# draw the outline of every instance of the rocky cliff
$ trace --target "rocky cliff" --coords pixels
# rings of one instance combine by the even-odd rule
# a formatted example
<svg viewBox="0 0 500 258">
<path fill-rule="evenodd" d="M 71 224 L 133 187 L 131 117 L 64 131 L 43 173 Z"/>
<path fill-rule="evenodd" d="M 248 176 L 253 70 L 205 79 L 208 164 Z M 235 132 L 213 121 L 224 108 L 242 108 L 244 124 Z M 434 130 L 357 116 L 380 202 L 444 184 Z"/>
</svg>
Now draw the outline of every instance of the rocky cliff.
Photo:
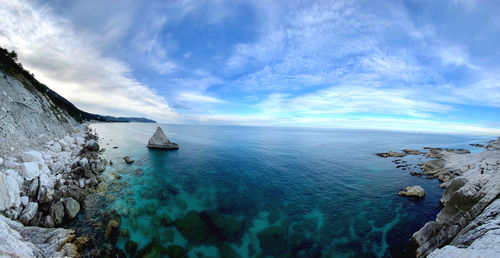
<svg viewBox="0 0 500 258">
<path fill-rule="evenodd" d="M 67 100 L 37 80 L 17 62 L 17 54 L 8 51 L 0 47 L 0 157 L 27 149 L 33 146 L 40 146 L 44 143 L 59 136 L 69 134 L 74 126 L 84 121 L 123 122 L 156 122 L 145 118 L 104 116 L 93 114 L 80 110 Z"/>
<path fill-rule="evenodd" d="M 441 200 L 443 208 L 434 221 L 426 223 L 420 230 L 413 235 L 413 240 L 418 244 L 417 256 L 442 257 L 497 257 L 500 252 L 500 139 L 492 141 L 485 147 L 485 151 L 478 153 L 468 153 L 436 149 L 432 150 L 431 156 L 438 159 L 421 164 L 425 174 L 439 178 L 443 182 L 441 186 L 445 189 Z"/>
</svg>

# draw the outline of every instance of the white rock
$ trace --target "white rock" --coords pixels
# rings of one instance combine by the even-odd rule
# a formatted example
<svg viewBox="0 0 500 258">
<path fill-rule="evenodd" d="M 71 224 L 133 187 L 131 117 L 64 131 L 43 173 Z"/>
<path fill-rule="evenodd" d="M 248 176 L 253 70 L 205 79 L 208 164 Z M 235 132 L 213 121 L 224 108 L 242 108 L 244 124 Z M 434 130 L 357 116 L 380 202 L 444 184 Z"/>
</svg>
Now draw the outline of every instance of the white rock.
<svg viewBox="0 0 500 258">
<path fill-rule="evenodd" d="M 34 161 L 39 162 L 44 162 L 43 158 L 41 153 L 37 151 L 27 151 L 22 154 L 22 158 L 23 162 L 30 162 Z"/>
<path fill-rule="evenodd" d="M 61 257 L 65 255 L 57 252 L 67 242 L 73 231 L 65 229 L 48 229 L 36 227 L 25 227 L 20 223 L 9 219 L 0 215 L 0 257 Z"/>
<path fill-rule="evenodd" d="M 75 141 L 73 137 L 69 136 L 65 136 L 64 139 L 65 142 L 69 145 L 74 144 Z"/>
<path fill-rule="evenodd" d="M 80 188 L 84 188 L 85 186 L 85 179 L 84 178 L 80 178 L 79 180 L 79 184 Z"/>
<path fill-rule="evenodd" d="M 31 180 L 37 177 L 41 174 L 39 163 L 35 162 L 24 162 L 22 165 L 22 176 L 27 180 Z"/>
<path fill-rule="evenodd" d="M 9 158 L 4 161 L 5 168 L 6 167 L 11 169 L 14 168 L 19 167 L 20 164 L 17 162 L 16 162 L 14 158 Z"/>
<path fill-rule="evenodd" d="M 26 206 L 27 205 L 29 201 L 29 197 L 27 196 L 23 196 L 21 197 L 20 198 L 20 203 L 24 206 Z"/>
<path fill-rule="evenodd" d="M 3 165 L 3 158 L 0 157 L 0 166 Z"/>
<path fill-rule="evenodd" d="M 50 150 L 54 152 L 61 152 L 62 150 L 61 144 L 58 142 L 56 142 L 50 146 Z"/>
<path fill-rule="evenodd" d="M 85 145 L 85 139 L 83 137 L 77 136 L 76 138 L 75 136 L 75 141 L 77 145 L 82 146 L 84 143 Z"/>
<path fill-rule="evenodd" d="M 15 170 L 11 169 L 8 169 L 4 171 L 5 174 L 9 176 L 14 178 L 15 179 L 17 183 L 20 188 L 21 189 L 24 182 L 24 178 Z"/>
<path fill-rule="evenodd" d="M 6 210 L 11 207 L 18 207 L 20 204 L 20 189 L 18 184 L 14 178 L 10 176 L 0 173 L 0 211 Z"/>
</svg>

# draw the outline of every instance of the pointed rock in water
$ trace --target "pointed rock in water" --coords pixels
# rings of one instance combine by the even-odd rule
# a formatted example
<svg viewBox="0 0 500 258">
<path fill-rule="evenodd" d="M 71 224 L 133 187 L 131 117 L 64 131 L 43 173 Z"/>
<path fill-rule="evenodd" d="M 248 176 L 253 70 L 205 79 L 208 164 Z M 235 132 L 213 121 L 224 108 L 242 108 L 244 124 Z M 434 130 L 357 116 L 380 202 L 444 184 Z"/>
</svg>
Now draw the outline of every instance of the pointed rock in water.
<svg viewBox="0 0 500 258">
<path fill-rule="evenodd" d="M 177 144 L 175 143 L 170 142 L 161 128 L 162 127 L 157 127 L 156 131 L 150 139 L 149 139 L 147 147 L 149 148 L 164 149 L 170 150 L 177 149 L 179 148 Z"/>
</svg>

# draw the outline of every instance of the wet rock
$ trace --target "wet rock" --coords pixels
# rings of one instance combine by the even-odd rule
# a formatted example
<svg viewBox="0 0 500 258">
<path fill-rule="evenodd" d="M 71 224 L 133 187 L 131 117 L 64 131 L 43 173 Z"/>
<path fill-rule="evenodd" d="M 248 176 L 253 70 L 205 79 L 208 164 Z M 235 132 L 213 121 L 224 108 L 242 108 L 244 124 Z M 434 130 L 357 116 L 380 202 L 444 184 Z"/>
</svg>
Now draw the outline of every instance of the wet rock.
<svg viewBox="0 0 500 258">
<path fill-rule="evenodd" d="M 70 197 L 65 199 L 64 203 L 66 215 L 67 215 L 69 219 L 74 219 L 79 211 L 80 211 L 80 206 L 79 202 Z"/>
<path fill-rule="evenodd" d="M 19 218 L 19 221 L 26 225 L 27 224 L 31 221 L 30 220 L 34 218 L 38 210 L 38 203 L 34 202 L 29 202 L 25 208 L 23 210 Z"/>
<path fill-rule="evenodd" d="M 107 187 L 108 188 L 106 183 L 104 182 L 102 182 L 98 184 L 97 187 L 97 192 L 101 194 L 103 194 L 107 191 Z"/>
<path fill-rule="evenodd" d="M 425 192 L 423 188 L 420 186 L 409 186 L 407 187 L 398 193 L 401 196 L 406 196 L 413 197 L 422 198 L 425 196 Z"/>
<path fill-rule="evenodd" d="M 64 209 L 64 205 L 60 202 L 56 202 L 52 204 L 49 210 L 49 213 L 52 219 L 53 219 L 54 225 L 60 225 L 63 221 L 65 213 Z"/>
<path fill-rule="evenodd" d="M 109 241 L 114 244 L 115 243 L 117 242 L 120 231 L 120 223 L 113 219 L 111 220 L 110 220 L 106 228 L 105 233 L 105 239 Z"/>
<path fill-rule="evenodd" d="M 170 245 L 166 248 L 165 253 L 166 254 L 171 258 L 187 258 L 187 251 L 182 247 L 178 245 L 172 244 L 174 245 Z"/>
<path fill-rule="evenodd" d="M 185 216 L 181 218 L 176 220 L 175 225 L 179 232 L 191 243 L 195 245 L 200 245 L 205 241 L 207 237 L 209 232 L 209 228 L 200 216 L 198 212 L 194 211 L 189 211 Z"/>
<path fill-rule="evenodd" d="M 123 156 L 124 161 L 128 164 L 130 164 L 134 162 L 134 160 L 132 160 L 129 156 L 125 156 L 124 158 Z"/>
<path fill-rule="evenodd" d="M 98 145 L 97 141 L 93 140 L 89 140 L 86 144 L 84 148 L 85 150 L 90 151 L 99 151 L 99 143 Z"/>
<path fill-rule="evenodd" d="M 105 166 L 102 161 L 98 160 L 96 161 L 91 162 L 91 166 L 92 172 L 93 170 L 96 174 L 103 173 L 101 172 L 105 171 Z"/>
<path fill-rule="evenodd" d="M 75 245 L 78 251 L 80 251 L 84 249 L 89 245 L 90 241 L 90 239 L 89 238 L 84 236 L 85 237 L 80 237 L 76 238 L 75 243 Z"/>
<path fill-rule="evenodd" d="M 416 171 L 412 171 L 410 174 L 410 175 L 415 176 L 420 176 L 423 174 Z"/>
<path fill-rule="evenodd" d="M 126 242 L 125 247 L 126 252 L 128 253 L 130 257 L 132 257 L 136 254 L 138 246 L 134 241 L 130 240 Z"/>
<path fill-rule="evenodd" d="M 420 155 L 423 153 L 417 150 L 405 149 L 404 150 L 403 148 L 403 152 L 407 154 L 408 155 Z"/>
<path fill-rule="evenodd" d="M 286 253 L 288 249 L 287 241 L 288 239 L 288 233 L 286 227 L 278 226 L 274 226 L 266 229 L 258 233 L 258 237 L 260 244 L 260 246 L 264 254 L 269 255 L 277 256 L 278 255 L 282 255 Z"/>
<path fill-rule="evenodd" d="M 178 145 L 169 141 L 162 129 L 158 126 L 155 132 L 151 138 L 149 139 L 147 147 L 150 148 L 159 149 L 172 150 L 177 149 L 180 147 Z"/>
<path fill-rule="evenodd" d="M 238 241 L 241 236 L 242 228 L 242 223 L 232 217 L 224 215 L 220 213 L 212 211 L 204 211 L 201 213 L 201 217 L 209 227 L 211 232 L 216 232 L 219 237 L 223 240 L 231 241 L 235 242 Z"/>
<path fill-rule="evenodd" d="M 381 153 L 377 153 L 376 155 L 380 157 L 386 158 L 391 157 L 403 157 L 407 155 L 406 153 L 401 153 L 390 151 L 389 152 Z"/>
</svg>

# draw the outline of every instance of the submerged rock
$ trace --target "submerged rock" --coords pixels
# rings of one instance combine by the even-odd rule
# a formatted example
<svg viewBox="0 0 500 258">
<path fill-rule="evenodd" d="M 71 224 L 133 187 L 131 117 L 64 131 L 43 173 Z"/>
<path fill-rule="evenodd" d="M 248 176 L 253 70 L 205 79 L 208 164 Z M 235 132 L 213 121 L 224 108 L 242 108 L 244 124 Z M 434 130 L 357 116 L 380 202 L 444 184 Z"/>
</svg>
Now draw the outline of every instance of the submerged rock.
<svg viewBox="0 0 500 258">
<path fill-rule="evenodd" d="M 209 226 L 212 232 L 216 232 L 219 239 L 235 242 L 238 240 L 241 235 L 242 227 L 242 223 L 239 221 L 229 216 L 224 215 L 220 213 L 212 211 L 204 211 L 201 213 L 201 217 Z"/>
<path fill-rule="evenodd" d="M 179 148 L 177 144 L 175 143 L 170 142 L 161 128 L 161 127 L 158 126 L 155 132 L 151 138 L 149 139 L 147 147 L 149 148 L 162 149 L 177 149 Z"/>
<path fill-rule="evenodd" d="M 422 198 L 425 196 L 425 192 L 423 188 L 420 186 L 409 186 L 407 187 L 401 191 L 399 193 L 400 196 L 406 196 Z"/>
<path fill-rule="evenodd" d="M 165 253 L 171 258 L 185 258 L 189 256 L 187 256 L 187 252 L 183 247 L 174 244 L 169 246 L 165 249 Z"/>
<path fill-rule="evenodd" d="M 136 254 L 138 245 L 133 241 L 130 240 L 126 242 L 125 247 L 126 252 L 132 257 Z"/>
<path fill-rule="evenodd" d="M 206 239 L 209 232 L 208 226 L 200 216 L 198 212 L 194 211 L 190 211 L 182 218 L 176 220 L 175 225 L 179 232 L 190 242 L 195 245 L 199 245 L 203 243 Z"/>
<path fill-rule="evenodd" d="M 274 226 L 266 229 L 258 233 L 258 237 L 260 244 L 260 246 L 264 254 L 276 256 L 287 253 L 288 247 L 287 243 L 288 237 L 287 227 L 278 226 Z"/>
<path fill-rule="evenodd" d="M 128 156 L 127 156 L 123 157 L 123 158 L 127 164 L 130 164 L 134 162 L 134 160 L 133 160 Z"/>
</svg>

